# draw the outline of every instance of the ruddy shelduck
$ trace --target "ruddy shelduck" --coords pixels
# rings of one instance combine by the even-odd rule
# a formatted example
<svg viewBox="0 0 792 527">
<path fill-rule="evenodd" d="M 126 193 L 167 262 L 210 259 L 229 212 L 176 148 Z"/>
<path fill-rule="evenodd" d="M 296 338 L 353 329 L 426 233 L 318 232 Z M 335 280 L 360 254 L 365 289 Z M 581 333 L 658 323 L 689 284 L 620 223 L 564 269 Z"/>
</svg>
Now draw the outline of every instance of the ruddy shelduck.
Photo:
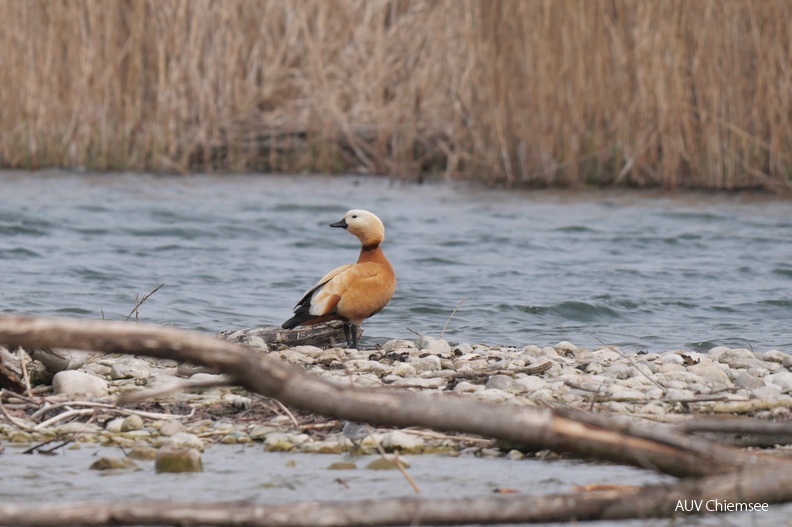
<svg viewBox="0 0 792 527">
<path fill-rule="evenodd" d="M 380 247 L 384 239 L 384 225 L 378 217 L 369 211 L 355 209 L 347 212 L 343 219 L 329 226 L 345 229 L 361 241 L 361 250 L 357 263 L 340 266 L 327 274 L 315 285 L 305 293 L 294 309 L 294 316 L 281 325 L 286 330 L 302 325 L 310 325 L 332 320 L 342 320 L 347 346 L 358 348 L 357 336 L 358 326 L 366 319 L 381 311 L 390 300 L 396 290 L 396 278 L 393 268 Z"/>
</svg>

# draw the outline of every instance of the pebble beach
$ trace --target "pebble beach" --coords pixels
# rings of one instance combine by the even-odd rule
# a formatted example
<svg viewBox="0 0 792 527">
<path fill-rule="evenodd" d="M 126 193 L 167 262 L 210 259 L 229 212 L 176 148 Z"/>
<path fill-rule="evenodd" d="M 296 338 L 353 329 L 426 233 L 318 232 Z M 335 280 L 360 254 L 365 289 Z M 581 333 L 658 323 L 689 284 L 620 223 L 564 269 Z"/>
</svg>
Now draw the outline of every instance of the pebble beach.
<svg viewBox="0 0 792 527">
<path fill-rule="evenodd" d="M 389 341 L 377 349 L 363 350 L 306 346 L 268 346 L 261 338 L 232 335 L 250 347 L 329 380 L 364 387 L 387 387 L 397 390 L 434 392 L 441 396 L 459 396 L 493 403 L 540 407 L 557 405 L 600 413 L 629 415 L 662 422 L 678 422 L 696 417 L 738 415 L 770 420 L 788 420 L 792 406 L 792 356 L 780 350 L 756 351 L 718 346 L 704 353 L 681 350 L 658 352 L 622 351 L 611 345 L 589 350 L 564 341 L 552 346 L 498 347 L 465 343 L 453 344 L 429 337 Z M 357 449 L 383 448 L 412 454 L 471 451 L 495 456 L 507 453 L 492 441 L 482 438 L 442 434 L 424 430 L 371 429 L 354 437 L 345 423 L 291 410 L 273 401 L 232 386 L 212 386 L 224 382 L 224 377 L 191 366 L 143 357 L 92 354 L 80 367 L 55 373 L 50 388 L 39 387 L 37 398 L 4 394 L 5 419 L 0 420 L 0 442 L 35 444 L 55 440 L 115 444 L 144 452 L 164 445 L 200 449 L 212 444 L 260 443 L 266 451 L 337 453 Z M 118 397 L 148 390 L 163 393 L 141 403 L 114 404 Z M 168 387 L 188 381 L 195 384 L 167 393 Z"/>
</svg>

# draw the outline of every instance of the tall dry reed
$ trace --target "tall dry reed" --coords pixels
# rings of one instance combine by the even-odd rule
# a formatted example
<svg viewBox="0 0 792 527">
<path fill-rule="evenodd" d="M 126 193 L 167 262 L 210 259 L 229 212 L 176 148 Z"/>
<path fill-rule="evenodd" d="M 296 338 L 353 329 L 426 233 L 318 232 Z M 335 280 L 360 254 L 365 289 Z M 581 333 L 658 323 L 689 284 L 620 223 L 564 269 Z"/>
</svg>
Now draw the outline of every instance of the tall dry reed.
<svg viewBox="0 0 792 527">
<path fill-rule="evenodd" d="M 788 0 L 271 0 L 116 0 L 0 0 L 0 165 L 7 167 L 82 166 L 95 170 L 340 172 L 361 171 L 413 178 L 429 172 L 517 185 L 625 184 L 672 187 L 789 189 L 792 164 L 792 38 L 788 29 L 792 5 Z"/>
</svg>

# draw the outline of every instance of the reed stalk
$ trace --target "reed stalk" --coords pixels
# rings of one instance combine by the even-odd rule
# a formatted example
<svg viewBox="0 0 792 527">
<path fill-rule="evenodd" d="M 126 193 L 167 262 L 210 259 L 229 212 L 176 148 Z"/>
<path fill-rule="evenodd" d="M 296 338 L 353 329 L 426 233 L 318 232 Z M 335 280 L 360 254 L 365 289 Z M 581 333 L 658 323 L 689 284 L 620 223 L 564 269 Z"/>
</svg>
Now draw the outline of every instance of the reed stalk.
<svg viewBox="0 0 792 527">
<path fill-rule="evenodd" d="M 781 0 L 315 0 L 141 0 L 108 2 L 100 0 L 0 0 L 0 166 L 13 168 L 82 167 L 92 170 L 377 173 L 412 179 L 438 174 L 517 186 L 654 186 L 680 188 L 788 190 L 792 185 L 792 59 L 792 2 Z"/>
</svg>

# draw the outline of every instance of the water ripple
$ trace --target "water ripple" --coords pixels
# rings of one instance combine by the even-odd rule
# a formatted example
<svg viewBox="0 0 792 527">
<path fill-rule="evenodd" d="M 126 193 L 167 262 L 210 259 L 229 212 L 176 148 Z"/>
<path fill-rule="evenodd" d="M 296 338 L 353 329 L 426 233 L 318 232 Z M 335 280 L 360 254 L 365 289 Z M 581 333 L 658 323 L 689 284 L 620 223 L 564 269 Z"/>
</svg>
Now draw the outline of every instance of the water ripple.
<svg viewBox="0 0 792 527">
<path fill-rule="evenodd" d="M 0 254 L 5 282 L 0 294 L 3 312 L 62 314 L 95 318 L 122 319 L 134 306 L 134 293 L 146 294 L 161 283 L 167 284 L 140 308 L 141 321 L 214 331 L 230 328 L 281 324 L 301 294 L 329 269 L 356 259 L 356 240 L 327 227 L 350 208 L 369 208 L 382 217 L 388 230 L 384 248 L 399 276 L 398 290 L 388 308 L 365 324 L 367 342 L 414 337 L 407 327 L 437 336 L 448 321 L 448 340 L 520 345 L 553 343 L 564 340 L 595 347 L 600 341 L 656 350 L 730 342 L 759 349 L 774 347 L 792 352 L 788 328 L 792 313 L 788 243 L 792 203 L 781 201 L 740 201 L 729 197 L 661 198 L 568 193 L 483 191 L 445 185 L 395 185 L 384 179 L 351 177 L 210 176 L 172 177 L 137 175 L 92 176 L 74 175 L 5 177 L 0 172 Z M 450 322 L 448 318 L 461 299 L 466 299 Z"/>
</svg>

